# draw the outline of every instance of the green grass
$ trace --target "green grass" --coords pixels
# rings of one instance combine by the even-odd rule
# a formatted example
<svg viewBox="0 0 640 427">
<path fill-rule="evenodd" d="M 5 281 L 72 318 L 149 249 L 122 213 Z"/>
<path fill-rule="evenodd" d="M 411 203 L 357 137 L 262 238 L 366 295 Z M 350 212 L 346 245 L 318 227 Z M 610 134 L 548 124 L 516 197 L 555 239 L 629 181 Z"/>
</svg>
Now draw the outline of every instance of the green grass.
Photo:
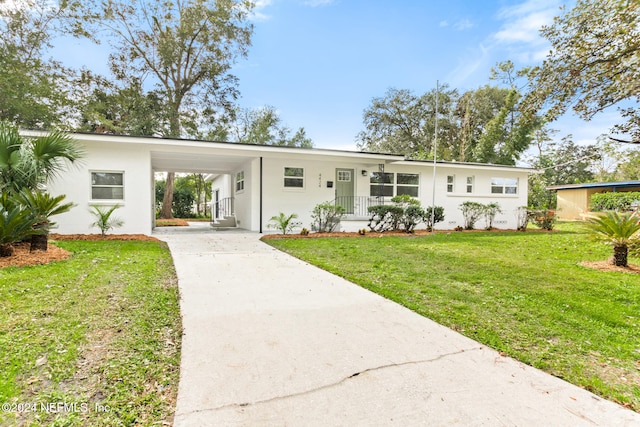
<svg viewBox="0 0 640 427">
<path fill-rule="evenodd" d="M 164 242 L 106 241 L 61 241 L 56 244 L 74 254 L 70 259 L 41 266 L 19 268 L 11 267 L 0 270 L 0 404 L 4 405 L 0 415 L 0 425 L 108 426 L 157 425 L 172 422 L 178 383 L 181 330 L 177 284 L 170 254 Z M 18 405 L 27 404 L 25 412 L 17 413 Z"/>
<path fill-rule="evenodd" d="M 635 410 L 640 410 L 640 275 L 621 272 L 604 272 L 582 267 L 579 262 L 605 260 L 612 255 L 611 248 L 591 241 L 582 226 L 574 224 L 560 224 L 561 231 L 551 233 L 517 232 L 442 233 L 429 236 L 388 236 L 380 238 L 327 238 L 266 240 L 269 244 L 343 277 L 510 356 Z M 631 263 L 640 264 L 640 259 L 629 258 Z"/>
</svg>

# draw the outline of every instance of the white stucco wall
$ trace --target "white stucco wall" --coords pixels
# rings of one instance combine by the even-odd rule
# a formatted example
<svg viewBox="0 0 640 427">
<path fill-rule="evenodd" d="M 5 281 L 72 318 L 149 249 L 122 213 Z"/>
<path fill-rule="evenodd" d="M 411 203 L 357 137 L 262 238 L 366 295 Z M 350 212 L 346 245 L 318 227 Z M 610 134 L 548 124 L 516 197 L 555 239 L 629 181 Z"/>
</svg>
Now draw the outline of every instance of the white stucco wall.
<svg viewBox="0 0 640 427">
<path fill-rule="evenodd" d="M 311 228 L 313 208 L 319 203 L 333 201 L 336 196 L 336 168 L 354 169 L 355 196 L 370 196 L 370 172 L 378 171 L 379 164 L 385 163 L 385 172 L 419 174 L 419 198 L 423 206 L 431 206 L 433 189 L 433 164 L 429 162 L 405 161 L 399 156 L 382 155 L 324 150 L 311 150 L 191 141 L 95 135 L 78 135 L 78 139 L 85 147 L 87 155 L 79 165 L 73 167 L 48 186 L 53 194 L 66 194 L 68 199 L 78 205 L 70 212 L 56 217 L 61 233 L 98 233 L 98 229 L 89 226 L 95 220 L 89 211 L 91 204 L 110 206 L 117 202 L 122 206 L 114 214 L 124 220 L 124 226 L 111 232 L 151 234 L 154 216 L 153 201 L 153 172 L 173 168 L 177 171 L 209 173 L 217 176 L 213 181 L 213 188 L 221 189 L 220 198 L 234 197 L 238 227 L 254 231 L 275 232 L 268 228 L 270 218 L 280 213 L 297 214 L 302 226 Z M 447 163 L 438 163 L 436 171 L 436 205 L 445 207 L 445 221 L 435 225 L 439 229 L 452 229 L 465 223 L 458 205 L 467 200 L 483 203 L 498 202 L 503 212 L 496 217 L 494 225 L 499 228 L 516 228 L 516 209 L 527 204 L 527 180 L 528 170 L 508 167 Z M 124 172 L 124 199 L 120 201 L 91 200 L 91 171 Z M 491 181 L 493 177 L 518 178 L 518 192 L 514 195 L 491 194 Z M 299 167 L 304 169 L 304 188 L 285 188 L 284 183 L 284 167 Z M 342 221 L 341 230 L 355 231 L 366 226 L 366 221 Z M 236 173 L 244 171 L 245 188 L 241 192 L 235 189 Z M 447 175 L 455 175 L 454 192 L 447 193 Z M 473 194 L 466 193 L 466 179 L 469 175 L 474 177 Z M 260 161 L 262 157 L 262 216 L 260 212 Z M 484 220 L 480 220 L 475 227 L 484 228 Z M 326 186 L 329 181 L 333 182 L 333 187 Z"/>
<path fill-rule="evenodd" d="M 53 195 L 66 194 L 67 200 L 73 202 L 77 205 L 69 212 L 54 217 L 54 221 L 58 224 L 58 229 L 52 231 L 67 234 L 77 234 L 100 233 L 99 228 L 90 226 L 96 219 L 90 212 L 90 205 L 97 205 L 108 208 L 116 203 L 120 205 L 113 215 L 125 221 L 123 226 L 108 232 L 120 234 L 151 234 L 153 219 L 153 175 L 150 163 L 150 153 L 147 147 L 107 142 L 82 142 L 87 154 L 78 164 L 70 166 L 61 176 L 48 185 L 49 190 Z M 124 172 L 124 200 L 91 200 L 91 172 Z"/>
</svg>

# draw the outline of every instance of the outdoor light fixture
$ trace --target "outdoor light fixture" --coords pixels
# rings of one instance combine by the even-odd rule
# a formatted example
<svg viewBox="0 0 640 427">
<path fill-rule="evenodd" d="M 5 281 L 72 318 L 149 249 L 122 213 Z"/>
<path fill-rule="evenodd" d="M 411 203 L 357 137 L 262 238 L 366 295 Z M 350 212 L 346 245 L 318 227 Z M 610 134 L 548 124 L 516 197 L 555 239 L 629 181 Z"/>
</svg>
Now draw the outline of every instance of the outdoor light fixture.
<svg viewBox="0 0 640 427">
<path fill-rule="evenodd" d="M 367 176 L 367 172 L 368 173 L 366 170 L 362 170 L 361 172 L 362 176 Z"/>
</svg>

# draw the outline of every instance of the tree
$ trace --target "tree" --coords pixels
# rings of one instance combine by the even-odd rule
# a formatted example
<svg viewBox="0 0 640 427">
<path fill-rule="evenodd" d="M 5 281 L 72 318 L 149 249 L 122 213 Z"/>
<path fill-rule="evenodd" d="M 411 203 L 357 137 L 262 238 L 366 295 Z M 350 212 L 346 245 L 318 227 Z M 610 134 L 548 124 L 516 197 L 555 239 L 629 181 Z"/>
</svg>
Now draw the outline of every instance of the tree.
<svg viewBox="0 0 640 427">
<path fill-rule="evenodd" d="M 162 108 L 161 101 L 157 93 L 153 91 L 145 92 L 139 79 L 131 78 L 122 87 L 102 77 L 85 72 L 81 81 L 87 88 L 88 93 L 83 95 L 79 102 L 80 120 L 77 130 L 87 132 L 116 134 L 153 136 L 158 134 L 163 125 Z"/>
<path fill-rule="evenodd" d="M 369 107 L 364 111 L 363 118 L 365 129 L 356 136 L 358 148 L 367 151 L 403 154 L 416 158 L 433 158 L 433 143 L 435 134 L 436 90 L 434 89 L 420 96 L 415 95 L 411 90 L 390 88 L 382 98 L 373 98 Z M 455 132 L 456 123 L 451 117 L 455 99 L 459 98 L 456 90 L 450 90 L 444 84 L 438 91 L 439 132 L 440 152 L 445 153 L 448 139 L 444 137 Z M 446 158 L 444 154 L 438 158 Z"/>
<path fill-rule="evenodd" d="M 271 145 L 310 148 L 313 147 L 312 140 L 306 136 L 305 128 L 299 128 L 293 136 L 291 136 L 291 129 L 284 124 L 275 107 L 270 106 L 267 106 L 255 109 L 242 109 L 236 108 L 234 112 L 234 119 L 222 127 L 217 128 L 210 134 L 211 139 L 221 139 L 225 140 L 231 138 L 241 143 Z"/>
<path fill-rule="evenodd" d="M 488 162 L 513 165 L 530 144 L 533 132 L 539 125 L 539 121 L 523 120 L 518 110 L 518 92 L 514 89 L 501 88 L 489 85 L 461 94 L 445 85 L 438 90 L 438 132 L 437 159 L 476 162 Z M 369 108 L 365 110 L 363 118 L 366 129 L 357 135 L 358 147 L 366 151 L 397 153 L 420 159 L 433 158 L 433 152 L 435 132 L 436 90 L 430 91 L 419 97 L 408 90 L 389 89 L 384 98 L 374 98 Z"/>
<path fill-rule="evenodd" d="M 24 127 L 44 129 L 59 124 L 64 114 L 63 108 L 71 102 L 65 95 L 71 73 L 54 60 L 44 58 L 45 51 L 51 47 L 51 40 L 58 35 L 68 33 L 80 33 L 79 28 L 70 26 L 68 18 L 78 7 L 78 3 L 74 1 L 54 2 L 43 0 L 20 0 L 22 1 L 0 3 L 0 88 L 0 119 Z"/>
<path fill-rule="evenodd" d="M 640 98 L 640 69 L 637 65 L 640 54 L 640 3 L 636 0 L 578 0 L 572 10 L 563 9 L 563 13 L 555 18 L 553 24 L 542 28 L 541 33 L 551 44 L 552 48 L 541 66 L 532 68 L 529 73 L 530 89 L 523 102 L 530 113 L 543 112 L 548 120 L 554 120 L 571 109 L 584 120 L 589 120 L 598 113 L 614 105 L 619 107 L 626 122 L 616 124 L 612 130 L 621 133 L 629 133 L 635 142 L 640 140 L 640 114 L 636 106 L 628 107 L 629 103 L 636 104 Z"/>
<path fill-rule="evenodd" d="M 97 28 L 109 30 L 116 52 L 111 55 L 111 70 L 119 80 L 131 75 L 143 81 L 145 76 L 152 76 L 155 92 L 160 100 L 166 125 L 162 132 L 165 136 L 175 137 L 194 132 L 198 114 L 214 116 L 218 110 L 230 109 L 230 101 L 237 96 L 236 79 L 228 72 L 238 56 L 245 56 L 252 32 L 252 25 L 245 23 L 254 3 L 248 0 L 189 0 L 178 2 L 162 0 L 152 0 L 145 2 L 117 0 L 107 2 L 89 1 L 86 15 Z M 171 208 L 175 175 L 169 171 L 160 217 L 171 218 Z"/>
<path fill-rule="evenodd" d="M 595 238 L 607 244 L 613 246 L 613 263 L 615 266 L 628 267 L 628 252 L 629 246 L 638 242 L 640 229 L 639 217 L 635 214 L 626 213 L 620 214 L 617 212 L 608 211 L 604 216 L 594 217 L 588 220 L 591 231 Z"/>
</svg>

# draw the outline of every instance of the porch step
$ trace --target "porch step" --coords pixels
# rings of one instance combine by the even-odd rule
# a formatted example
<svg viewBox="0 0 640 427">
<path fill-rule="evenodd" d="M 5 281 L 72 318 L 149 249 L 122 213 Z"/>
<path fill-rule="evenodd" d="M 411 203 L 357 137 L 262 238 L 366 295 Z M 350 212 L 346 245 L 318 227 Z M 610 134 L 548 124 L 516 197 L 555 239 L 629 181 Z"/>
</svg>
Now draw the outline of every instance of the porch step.
<svg viewBox="0 0 640 427">
<path fill-rule="evenodd" d="M 219 218 L 214 222 L 211 223 L 211 227 L 217 228 L 220 227 L 236 227 L 237 225 L 236 219 L 235 216 L 226 216 L 223 218 Z"/>
</svg>

